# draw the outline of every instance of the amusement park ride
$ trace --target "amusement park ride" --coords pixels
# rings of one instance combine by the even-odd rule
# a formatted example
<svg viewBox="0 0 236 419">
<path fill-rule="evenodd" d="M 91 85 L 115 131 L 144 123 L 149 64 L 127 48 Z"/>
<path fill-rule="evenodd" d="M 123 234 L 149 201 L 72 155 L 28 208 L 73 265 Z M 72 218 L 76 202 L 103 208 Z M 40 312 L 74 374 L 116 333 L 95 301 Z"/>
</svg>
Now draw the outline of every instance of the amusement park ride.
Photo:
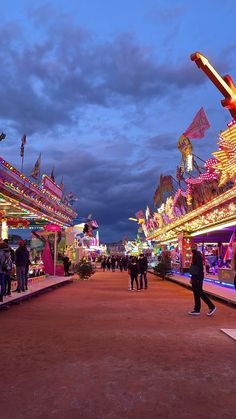
<svg viewBox="0 0 236 419">
<path fill-rule="evenodd" d="M 191 60 L 195 62 L 198 67 L 204 72 L 217 88 L 221 92 L 225 98 L 221 102 L 222 106 L 227 109 L 228 109 L 232 116 L 236 121 L 236 87 L 230 75 L 226 75 L 222 77 L 209 62 L 205 56 L 199 52 L 196 52 L 191 55 Z"/>
</svg>

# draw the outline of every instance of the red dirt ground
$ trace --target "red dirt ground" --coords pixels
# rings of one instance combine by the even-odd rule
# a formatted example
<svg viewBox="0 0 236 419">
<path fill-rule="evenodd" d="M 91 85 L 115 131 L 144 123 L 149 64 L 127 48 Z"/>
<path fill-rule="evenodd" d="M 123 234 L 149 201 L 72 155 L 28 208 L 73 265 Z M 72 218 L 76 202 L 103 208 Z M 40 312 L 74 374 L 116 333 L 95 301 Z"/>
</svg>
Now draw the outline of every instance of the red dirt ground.
<svg viewBox="0 0 236 419">
<path fill-rule="evenodd" d="M 220 331 L 221 328 L 235 328 L 235 309 L 217 302 L 217 312 L 210 318 L 206 316 L 207 306 L 203 306 L 201 317 L 191 317 L 186 314 L 193 305 L 192 292 L 173 283 L 158 280 L 150 274 L 150 289 L 140 292 L 127 292 L 128 273 L 106 273 L 98 272 L 88 281 L 75 282 L 0 313 L 1 338 L 0 401 L 0 419 L 57 419 L 77 418 L 92 419 L 175 419 L 216 419 L 235 418 L 236 397 L 236 343 Z"/>
</svg>

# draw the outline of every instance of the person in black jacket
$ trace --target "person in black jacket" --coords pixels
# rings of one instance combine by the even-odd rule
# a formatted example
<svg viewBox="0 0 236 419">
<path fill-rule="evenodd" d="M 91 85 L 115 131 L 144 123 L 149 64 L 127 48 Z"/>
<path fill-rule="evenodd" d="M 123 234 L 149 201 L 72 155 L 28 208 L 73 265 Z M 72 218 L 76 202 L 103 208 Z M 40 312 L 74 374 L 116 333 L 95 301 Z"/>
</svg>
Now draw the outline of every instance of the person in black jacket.
<svg viewBox="0 0 236 419">
<path fill-rule="evenodd" d="M 13 268 L 13 266 L 15 262 L 15 253 L 13 249 L 9 246 L 9 242 L 8 239 L 3 239 L 4 243 L 6 243 L 6 247 L 5 252 L 8 259 L 10 255 L 11 261 L 11 263 L 9 263 L 9 268 L 5 273 L 5 295 L 11 296 L 11 276 Z"/>
<path fill-rule="evenodd" d="M 194 296 L 194 309 L 187 314 L 192 315 L 200 315 L 201 305 L 201 299 L 208 305 L 209 309 L 207 315 L 210 316 L 216 311 L 216 308 L 209 298 L 203 290 L 204 269 L 203 264 L 203 260 L 201 252 L 197 250 L 197 245 L 192 243 L 192 262 L 190 268 L 191 280 L 192 288 Z"/>
<path fill-rule="evenodd" d="M 139 290 L 138 286 L 138 282 L 139 266 L 136 257 L 132 257 L 130 263 L 128 265 L 128 272 L 130 276 L 131 282 L 131 290 L 135 290 L 134 289 L 133 285 L 135 280 L 136 285 L 136 289 Z"/>
<path fill-rule="evenodd" d="M 64 274 L 65 276 L 69 276 L 70 274 L 69 275 L 69 271 L 71 264 L 71 262 L 68 256 L 64 256 L 63 258 Z"/>
<path fill-rule="evenodd" d="M 146 290 L 147 288 L 147 274 L 148 264 L 147 257 L 143 255 L 145 254 L 140 254 L 140 256 L 138 260 L 140 272 L 140 278 L 139 276 L 140 282 L 140 289 L 143 289 L 143 279 L 144 281 L 144 286 Z"/>
<path fill-rule="evenodd" d="M 5 250 L 7 245 L 0 239 L 0 301 L 1 303 L 3 301 L 3 297 L 5 293 L 5 269 L 6 257 Z"/>
<path fill-rule="evenodd" d="M 25 243 L 22 239 L 19 243 L 19 247 L 16 249 L 15 254 L 16 275 L 17 279 L 17 287 L 16 291 L 19 292 L 23 291 L 23 293 L 26 289 L 26 270 L 29 263 L 29 252 L 26 247 Z"/>
</svg>

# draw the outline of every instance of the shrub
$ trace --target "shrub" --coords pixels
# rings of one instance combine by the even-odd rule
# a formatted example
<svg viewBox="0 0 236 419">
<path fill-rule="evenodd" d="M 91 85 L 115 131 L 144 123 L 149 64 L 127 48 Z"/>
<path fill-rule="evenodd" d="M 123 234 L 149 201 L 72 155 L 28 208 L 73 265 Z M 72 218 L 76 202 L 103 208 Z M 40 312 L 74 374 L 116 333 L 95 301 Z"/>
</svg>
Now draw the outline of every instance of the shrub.
<svg viewBox="0 0 236 419">
<path fill-rule="evenodd" d="M 76 273 L 79 275 L 80 279 L 85 280 L 89 278 L 95 273 L 95 271 L 92 265 L 92 263 L 85 258 L 82 258 L 76 266 Z"/>
</svg>

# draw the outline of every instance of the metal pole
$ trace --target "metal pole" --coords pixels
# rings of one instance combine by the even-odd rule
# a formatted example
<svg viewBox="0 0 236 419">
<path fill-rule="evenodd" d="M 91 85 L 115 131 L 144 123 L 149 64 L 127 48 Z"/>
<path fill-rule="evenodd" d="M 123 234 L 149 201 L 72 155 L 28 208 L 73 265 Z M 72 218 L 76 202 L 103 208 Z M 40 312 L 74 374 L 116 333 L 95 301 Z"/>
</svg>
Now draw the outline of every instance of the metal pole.
<svg viewBox="0 0 236 419">
<path fill-rule="evenodd" d="M 54 247 L 54 276 L 56 276 L 56 271 L 57 255 L 57 231 L 55 231 Z"/>
<path fill-rule="evenodd" d="M 22 156 L 21 167 L 21 172 L 23 173 L 24 157 L 24 155 Z"/>
</svg>

